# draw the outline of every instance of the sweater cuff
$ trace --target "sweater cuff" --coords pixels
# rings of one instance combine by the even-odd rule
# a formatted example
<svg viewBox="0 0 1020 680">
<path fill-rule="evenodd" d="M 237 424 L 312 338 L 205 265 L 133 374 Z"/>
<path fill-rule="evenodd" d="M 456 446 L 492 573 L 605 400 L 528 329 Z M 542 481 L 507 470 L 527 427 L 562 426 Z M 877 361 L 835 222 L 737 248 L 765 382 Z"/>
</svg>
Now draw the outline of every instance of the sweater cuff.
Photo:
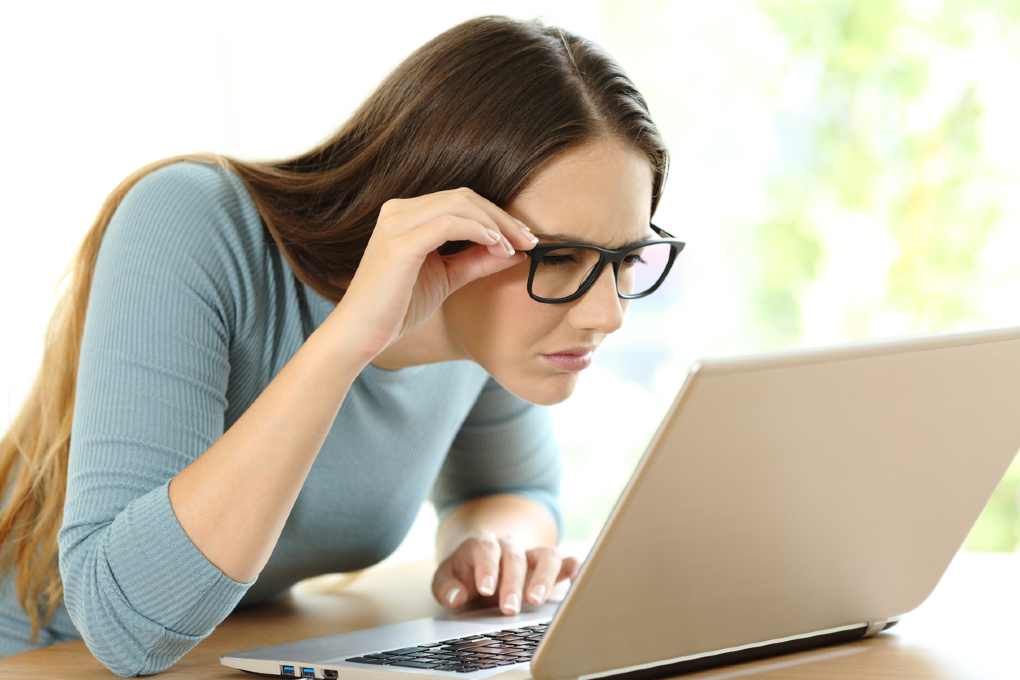
<svg viewBox="0 0 1020 680">
<path fill-rule="evenodd" d="M 197 548 L 179 522 L 171 506 L 168 481 L 129 504 L 111 527 L 107 555 L 112 572 L 130 606 L 139 613 L 169 630 L 187 636 L 205 636 L 228 615 L 255 581 L 239 582 L 226 575 Z"/>
</svg>

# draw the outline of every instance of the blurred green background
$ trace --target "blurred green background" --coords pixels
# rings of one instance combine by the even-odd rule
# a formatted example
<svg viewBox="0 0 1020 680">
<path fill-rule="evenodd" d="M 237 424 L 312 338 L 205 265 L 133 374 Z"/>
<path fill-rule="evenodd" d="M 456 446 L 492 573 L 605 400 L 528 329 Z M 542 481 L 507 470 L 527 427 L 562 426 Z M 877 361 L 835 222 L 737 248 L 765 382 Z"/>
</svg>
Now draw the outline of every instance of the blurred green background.
<svg viewBox="0 0 1020 680">
<path fill-rule="evenodd" d="M 990 181 L 998 169 L 985 155 L 983 123 L 980 73 L 937 103 L 924 101 L 939 68 L 939 53 L 982 49 L 975 47 L 984 20 L 1020 24 L 1020 2 L 975 2 L 913 3 L 893 1 L 796 2 L 769 0 L 760 4 L 799 58 L 818 64 L 820 71 L 814 116 L 796 121 L 804 152 L 773 178 L 776 200 L 771 217 L 758 226 L 756 236 L 764 258 L 755 310 L 773 345 L 796 341 L 803 325 L 798 293 L 813 277 L 826 246 L 815 228 L 810 205 L 822 196 L 842 209 L 880 220 L 899 249 L 888 271 L 885 305 L 911 317 L 911 331 L 935 331 L 981 318 L 975 298 L 980 292 L 978 262 L 993 229 L 1004 218 L 1005 202 Z M 1020 542 L 1020 458 L 1014 462 L 966 541 L 967 549 L 1013 552 Z M 924 126 L 907 126 L 912 108 L 931 106 Z M 851 331 L 865 323 L 868 310 L 856 310 L 847 320 Z"/>
<path fill-rule="evenodd" d="M 651 435 L 691 360 L 707 352 L 732 353 L 1016 324 L 1020 285 L 1020 155 L 1016 131 L 1020 118 L 1015 65 L 1020 62 L 1020 2 L 764 1 L 710 6 L 672 2 L 602 3 L 604 42 L 644 91 L 674 156 L 664 200 L 655 221 L 689 243 L 664 295 L 632 304 L 624 329 L 603 343 L 614 351 L 586 371 L 580 403 L 555 405 L 565 450 L 564 504 L 568 539 L 590 540 L 600 529 L 649 439 L 635 441 L 635 431 Z M 1016 459 L 965 542 L 968 550 L 1015 551 L 1020 543 L 1020 461 Z M 608 390 L 621 412 L 590 418 Z"/>
</svg>

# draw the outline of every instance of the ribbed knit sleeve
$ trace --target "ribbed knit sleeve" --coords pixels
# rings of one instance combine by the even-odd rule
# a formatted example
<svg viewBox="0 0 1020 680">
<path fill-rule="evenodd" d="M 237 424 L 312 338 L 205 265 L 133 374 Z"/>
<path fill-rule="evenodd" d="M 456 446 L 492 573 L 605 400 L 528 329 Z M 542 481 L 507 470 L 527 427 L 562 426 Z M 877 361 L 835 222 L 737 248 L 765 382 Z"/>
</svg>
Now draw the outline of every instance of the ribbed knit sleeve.
<svg viewBox="0 0 1020 680">
<path fill-rule="evenodd" d="M 102 240 L 90 292 L 78 367 L 63 524 L 59 534 L 59 564 L 66 609 L 90 651 L 117 676 L 158 673 L 176 662 L 231 612 L 251 584 L 238 582 L 225 575 L 200 552 L 180 525 L 169 501 L 168 482 L 179 471 L 205 451 L 223 434 L 231 336 L 236 325 L 238 246 L 219 192 L 231 191 L 213 170 L 177 163 L 145 175 L 122 199 Z"/>
<path fill-rule="evenodd" d="M 551 416 L 546 406 L 529 402 L 508 391 L 490 376 L 457 433 L 430 492 L 430 497 L 440 521 L 459 504 L 474 497 L 500 493 L 516 494 L 535 500 L 546 507 L 556 522 L 558 541 L 563 537 L 563 520 L 559 498 L 562 470 L 560 450 L 554 434 Z"/>
</svg>

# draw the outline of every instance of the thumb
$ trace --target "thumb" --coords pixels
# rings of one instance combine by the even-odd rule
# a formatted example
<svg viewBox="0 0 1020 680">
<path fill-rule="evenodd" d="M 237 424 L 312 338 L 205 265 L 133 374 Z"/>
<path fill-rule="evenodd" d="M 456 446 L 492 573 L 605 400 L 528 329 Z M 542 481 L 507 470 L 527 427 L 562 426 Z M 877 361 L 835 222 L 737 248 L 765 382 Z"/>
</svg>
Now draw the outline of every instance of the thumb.
<svg viewBox="0 0 1020 680">
<path fill-rule="evenodd" d="M 464 584 L 458 579 L 454 577 L 450 577 L 438 584 L 437 591 L 437 598 L 445 608 L 455 608 L 460 606 L 465 603 L 468 598 L 468 591 Z"/>
<path fill-rule="evenodd" d="M 431 587 L 434 596 L 441 605 L 447 608 L 456 608 L 467 602 L 471 593 L 455 572 L 453 556 L 449 556 L 440 563 L 433 576 Z"/>
<path fill-rule="evenodd" d="M 479 248 L 469 256 L 464 256 L 447 262 L 451 293 L 474 280 L 490 275 L 519 264 L 525 261 L 528 257 L 522 252 L 517 252 L 512 256 L 493 255 L 483 248 Z"/>
</svg>

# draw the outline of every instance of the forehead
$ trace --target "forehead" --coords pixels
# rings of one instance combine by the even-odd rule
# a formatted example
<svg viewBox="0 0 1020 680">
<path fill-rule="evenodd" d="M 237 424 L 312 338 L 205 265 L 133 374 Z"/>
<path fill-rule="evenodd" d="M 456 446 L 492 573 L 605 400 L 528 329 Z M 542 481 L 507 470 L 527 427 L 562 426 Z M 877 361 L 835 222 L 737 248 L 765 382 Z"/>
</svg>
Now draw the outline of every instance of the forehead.
<svg viewBox="0 0 1020 680">
<path fill-rule="evenodd" d="M 525 222 L 541 240 L 545 235 L 550 240 L 573 240 L 614 247 L 657 236 L 649 225 L 653 173 L 648 159 L 640 150 L 611 138 L 571 149 L 555 157 L 540 169 L 525 188 L 508 207 L 508 212 Z"/>
</svg>

